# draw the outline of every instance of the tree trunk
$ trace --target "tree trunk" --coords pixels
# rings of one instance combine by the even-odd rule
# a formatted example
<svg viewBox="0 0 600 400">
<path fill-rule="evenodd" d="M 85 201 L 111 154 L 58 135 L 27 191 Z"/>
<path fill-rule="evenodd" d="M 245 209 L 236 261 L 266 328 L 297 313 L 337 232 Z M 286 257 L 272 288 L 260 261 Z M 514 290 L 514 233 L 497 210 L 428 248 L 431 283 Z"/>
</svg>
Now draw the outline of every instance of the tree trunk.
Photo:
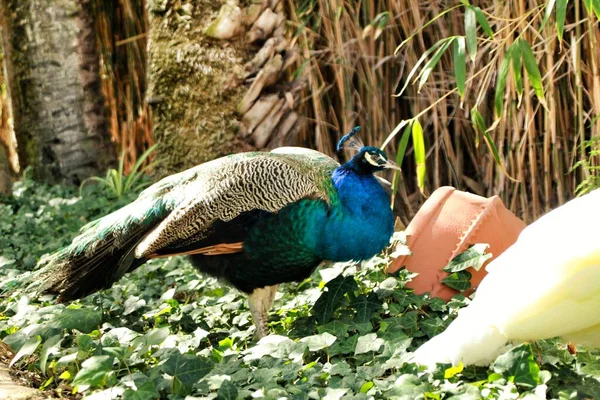
<svg viewBox="0 0 600 400">
<path fill-rule="evenodd" d="M 147 102 L 152 106 L 154 135 L 160 147 L 157 153 L 157 175 L 163 176 L 233 152 L 254 149 L 270 148 L 293 143 L 300 120 L 293 110 L 298 99 L 299 83 L 282 83 L 285 70 L 293 64 L 294 52 L 284 37 L 285 21 L 282 2 L 275 0 L 265 0 L 242 9 L 233 0 L 221 5 L 216 1 L 187 3 L 181 6 L 162 0 L 149 0 L 148 5 L 150 29 Z"/>
<path fill-rule="evenodd" d="M 9 164 L 9 159 L 5 148 L 0 142 L 0 194 L 9 195 L 11 194 L 12 183 L 12 179 Z"/>
<path fill-rule="evenodd" d="M 2 31 L 10 102 L 21 167 L 32 166 L 34 179 L 50 182 L 71 182 L 77 184 L 87 177 L 104 173 L 107 167 L 115 158 L 114 148 L 110 144 L 105 102 L 101 91 L 98 58 L 91 0 L 2 0 Z"/>
</svg>

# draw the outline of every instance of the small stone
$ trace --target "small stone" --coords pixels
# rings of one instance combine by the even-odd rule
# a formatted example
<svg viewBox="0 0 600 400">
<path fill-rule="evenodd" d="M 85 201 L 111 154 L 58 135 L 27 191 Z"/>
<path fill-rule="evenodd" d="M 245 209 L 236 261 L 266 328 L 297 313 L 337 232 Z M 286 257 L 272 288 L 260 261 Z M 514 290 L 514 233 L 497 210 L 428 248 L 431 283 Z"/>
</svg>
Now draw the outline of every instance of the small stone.
<svg viewBox="0 0 600 400">
<path fill-rule="evenodd" d="M 251 134 L 251 139 L 255 146 L 260 149 L 265 147 L 270 139 L 272 138 L 276 128 L 284 114 L 290 110 L 287 107 L 285 99 L 279 99 L 277 103 L 273 107 L 269 113 L 259 125 Z"/>
<path fill-rule="evenodd" d="M 243 23 L 245 26 L 250 27 L 256 21 L 263 11 L 265 7 L 265 3 L 261 4 L 252 4 L 244 9 Z"/>
<path fill-rule="evenodd" d="M 230 39 L 242 33 L 242 10 L 236 5 L 227 3 L 222 6 L 216 19 L 206 28 L 205 33 L 209 36 L 218 39 Z"/>
<path fill-rule="evenodd" d="M 168 0 L 149 0 L 148 7 L 149 11 L 155 13 L 161 13 L 166 11 L 167 9 Z"/>
<path fill-rule="evenodd" d="M 250 108 L 254 102 L 260 95 L 262 89 L 271 85 L 276 82 L 283 65 L 282 56 L 278 54 L 266 63 L 265 67 L 260 71 L 244 97 L 238 106 L 238 110 L 241 114 L 245 114 Z"/>
<path fill-rule="evenodd" d="M 246 39 L 247 43 L 252 43 L 258 40 L 266 39 L 273 31 L 279 24 L 284 18 L 274 12 L 268 7 L 260 16 L 247 34 Z"/>
<path fill-rule="evenodd" d="M 263 46 L 256 54 L 252 60 L 245 65 L 245 68 L 248 72 L 248 76 L 256 73 L 258 69 L 262 67 L 275 53 L 275 49 L 279 41 L 279 38 L 272 37 L 265 42 Z"/>
<path fill-rule="evenodd" d="M 254 103 L 254 105 L 243 115 L 242 122 L 246 128 L 246 134 L 251 134 L 254 130 L 265 118 L 271 111 L 279 101 L 279 98 L 277 94 L 270 94 L 262 97 Z"/>
<path fill-rule="evenodd" d="M 190 3 L 187 3 L 181 6 L 181 13 L 184 15 L 192 16 L 194 6 Z"/>
</svg>

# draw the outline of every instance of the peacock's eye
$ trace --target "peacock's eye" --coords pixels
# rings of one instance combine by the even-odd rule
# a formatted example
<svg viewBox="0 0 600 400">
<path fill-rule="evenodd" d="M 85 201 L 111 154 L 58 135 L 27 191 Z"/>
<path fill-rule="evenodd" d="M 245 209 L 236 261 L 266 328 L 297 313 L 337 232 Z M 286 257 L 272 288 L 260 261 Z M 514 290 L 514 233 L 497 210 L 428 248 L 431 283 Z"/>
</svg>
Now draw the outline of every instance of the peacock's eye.
<svg viewBox="0 0 600 400">
<path fill-rule="evenodd" d="M 387 161 L 382 155 L 378 153 L 374 153 L 366 152 L 365 154 L 365 158 L 369 164 L 379 167 L 385 164 Z"/>
</svg>

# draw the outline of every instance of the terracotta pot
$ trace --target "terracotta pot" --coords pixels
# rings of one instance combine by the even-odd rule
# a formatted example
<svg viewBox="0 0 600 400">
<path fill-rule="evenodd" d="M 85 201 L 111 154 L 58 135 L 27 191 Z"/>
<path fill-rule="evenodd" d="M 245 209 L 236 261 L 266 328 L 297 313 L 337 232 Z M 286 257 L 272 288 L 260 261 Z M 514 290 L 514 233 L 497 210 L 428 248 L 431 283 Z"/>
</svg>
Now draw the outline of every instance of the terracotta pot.
<svg viewBox="0 0 600 400">
<path fill-rule="evenodd" d="M 458 292 L 440 282 L 449 274 L 442 270 L 453 258 L 475 243 L 488 243 L 490 247 L 486 250 L 493 256 L 488 262 L 495 258 L 515 242 L 519 234 L 525 228 L 526 224 L 506 208 L 498 196 L 487 198 L 457 190 L 452 187 L 441 187 L 435 191 L 419 210 L 406 229 L 407 244 L 413 255 L 397 257 L 387 270 L 390 274 L 404 266 L 410 271 L 420 274 L 406 285 L 418 294 L 430 292 L 431 296 L 448 300 Z M 473 289 L 477 286 L 486 274 L 485 267 L 487 263 L 478 271 L 467 269 L 473 275 L 471 281 Z"/>
</svg>

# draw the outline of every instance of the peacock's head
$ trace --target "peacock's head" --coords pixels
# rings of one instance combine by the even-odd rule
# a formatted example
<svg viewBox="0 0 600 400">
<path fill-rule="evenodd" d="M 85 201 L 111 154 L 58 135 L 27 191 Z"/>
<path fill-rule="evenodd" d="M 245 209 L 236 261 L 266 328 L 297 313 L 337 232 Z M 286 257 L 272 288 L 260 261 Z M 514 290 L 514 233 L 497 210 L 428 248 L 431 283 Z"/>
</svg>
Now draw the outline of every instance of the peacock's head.
<svg viewBox="0 0 600 400">
<path fill-rule="evenodd" d="M 346 165 L 357 172 L 364 173 L 372 173 L 386 169 L 392 169 L 401 170 L 399 166 L 393 162 L 389 160 L 385 152 L 378 148 L 370 146 L 365 146 L 356 135 L 360 129 L 360 126 L 357 126 L 349 133 L 341 138 L 337 146 L 337 150 L 340 151 L 345 148 L 352 149 L 358 151 Z"/>
</svg>

